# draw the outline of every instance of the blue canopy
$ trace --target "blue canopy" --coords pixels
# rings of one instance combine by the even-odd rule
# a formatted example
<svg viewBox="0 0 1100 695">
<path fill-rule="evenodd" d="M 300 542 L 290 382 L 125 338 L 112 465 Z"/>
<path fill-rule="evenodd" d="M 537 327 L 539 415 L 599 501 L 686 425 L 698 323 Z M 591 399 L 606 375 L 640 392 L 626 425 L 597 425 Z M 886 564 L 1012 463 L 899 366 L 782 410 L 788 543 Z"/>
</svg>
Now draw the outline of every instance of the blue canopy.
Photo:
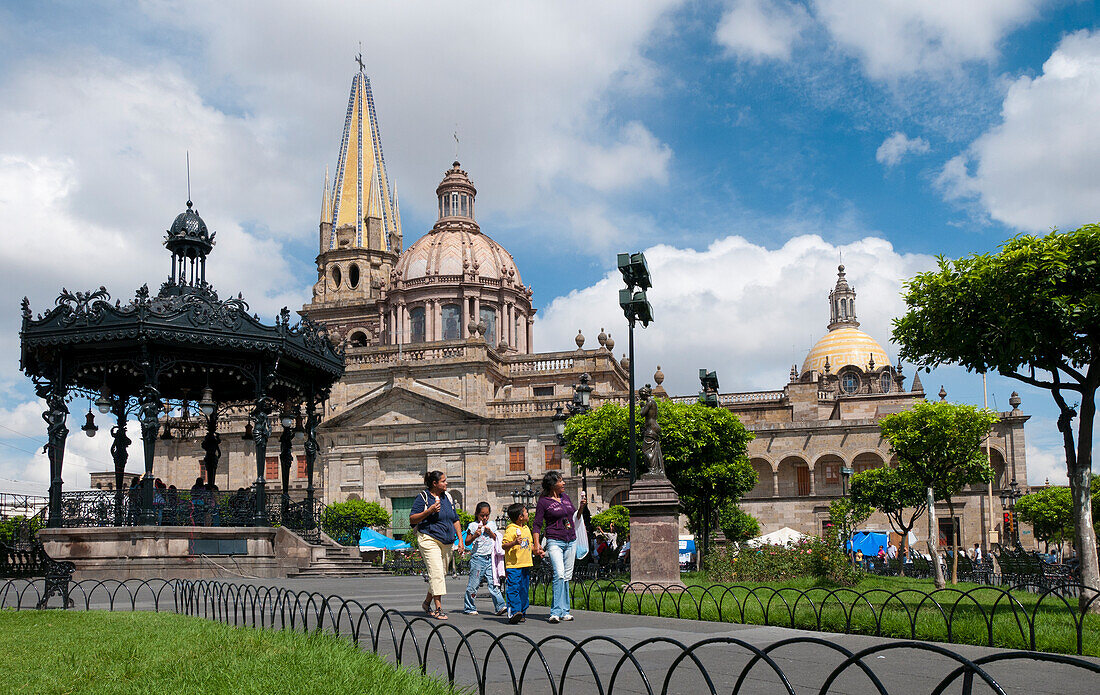
<svg viewBox="0 0 1100 695">
<path fill-rule="evenodd" d="M 361 532 L 359 542 L 359 548 L 364 551 L 369 550 L 404 550 L 411 549 L 412 546 L 404 541 L 396 540 L 369 528 L 364 528 Z"/>
<path fill-rule="evenodd" d="M 692 553 L 696 552 L 696 547 L 694 539 L 679 539 L 679 553 Z"/>
<path fill-rule="evenodd" d="M 854 551 L 862 551 L 864 556 L 877 556 L 880 545 L 885 549 L 888 543 L 888 533 L 884 531 L 855 531 L 852 536 L 851 540 L 848 544 L 848 548 Z"/>
</svg>

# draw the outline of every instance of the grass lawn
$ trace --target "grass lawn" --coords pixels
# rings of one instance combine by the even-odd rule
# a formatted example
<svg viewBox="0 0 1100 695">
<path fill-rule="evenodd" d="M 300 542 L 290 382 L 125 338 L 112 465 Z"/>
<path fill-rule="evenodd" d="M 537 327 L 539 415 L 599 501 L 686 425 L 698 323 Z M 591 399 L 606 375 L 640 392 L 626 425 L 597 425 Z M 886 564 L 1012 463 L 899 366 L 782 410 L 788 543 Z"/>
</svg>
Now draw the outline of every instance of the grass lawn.
<svg viewBox="0 0 1100 695">
<path fill-rule="evenodd" d="M 621 592 L 609 582 L 597 582 L 585 597 L 579 584 L 574 584 L 572 607 L 580 609 L 764 625 L 771 625 L 832 632 L 845 632 L 968 644 L 990 644 L 990 622 L 993 635 L 991 646 L 1024 649 L 1031 647 L 1029 619 L 1035 614 L 1035 648 L 1041 651 L 1077 654 L 1076 612 L 1070 613 L 1056 596 L 1048 596 L 1036 611 L 1039 596 L 1022 590 L 1011 594 L 1019 604 L 1006 601 L 1000 588 L 960 583 L 936 594 L 931 580 L 890 577 L 868 577 L 849 590 L 806 577 L 779 583 L 714 584 L 698 573 L 685 573 L 681 578 L 689 588 L 684 595 Z M 1086 615 L 1083 624 L 1083 654 L 1100 657 L 1100 615 Z M 549 605 L 549 584 L 533 588 L 532 603 Z M 922 593 L 905 592 L 891 599 L 890 593 L 913 589 Z M 932 593 L 940 608 L 924 597 Z M 961 597 L 961 593 L 978 588 L 970 597 Z M 799 600 L 799 591 L 807 592 L 806 597 Z M 1076 609 L 1076 599 L 1069 599 L 1070 605 Z"/>
<path fill-rule="evenodd" d="M 94 611 L 0 611 L 0 652 L 4 666 L 0 670 L 0 694 L 44 694 L 183 693 L 240 695 L 244 693 L 292 693 L 299 695 L 314 693 L 374 693 L 392 695 L 399 693 L 455 693 L 445 682 L 423 676 L 417 670 L 397 669 L 377 656 L 360 651 L 351 642 L 323 634 L 305 634 L 232 627 L 201 618 L 154 612 L 115 613 Z"/>
</svg>

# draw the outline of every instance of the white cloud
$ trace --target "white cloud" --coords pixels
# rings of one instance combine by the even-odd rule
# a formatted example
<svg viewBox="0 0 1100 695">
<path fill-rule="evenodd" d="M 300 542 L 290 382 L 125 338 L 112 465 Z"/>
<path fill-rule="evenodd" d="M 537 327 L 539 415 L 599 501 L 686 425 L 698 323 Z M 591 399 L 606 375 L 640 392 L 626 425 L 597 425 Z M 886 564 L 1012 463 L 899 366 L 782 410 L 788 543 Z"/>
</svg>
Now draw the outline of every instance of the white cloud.
<svg viewBox="0 0 1100 695">
<path fill-rule="evenodd" d="M 808 350 L 826 331 L 828 316 L 827 296 L 836 281 L 837 256 L 842 252 L 849 280 L 858 290 L 857 309 L 864 330 L 881 343 L 893 357 L 897 352 L 889 346 L 890 320 L 905 308 L 899 294 L 903 280 L 935 265 L 931 256 L 898 253 L 888 241 L 871 237 L 837 247 L 814 234 L 794 237 L 777 249 L 769 249 L 733 235 L 719 240 L 702 251 L 659 245 L 645 251 L 655 286 L 648 292 L 656 317 L 650 328 L 636 328 L 636 348 L 639 383 L 651 381 L 650 375 L 659 363 L 667 377 L 665 385 L 672 394 L 697 392 L 697 370 L 702 367 L 717 370 L 724 391 L 782 388 L 793 362 L 800 366 Z M 538 317 L 536 343 L 540 350 L 569 349 L 578 328 L 584 331 L 592 346 L 600 327 L 608 328 L 616 340 L 616 352 L 626 352 L 626 326 L 616 299 L 622 278 L 613 270 L 596 284 L 553 300 Z"/>
<path fill-rule="evenodd" d="M 910 138 L 901 132 L 895 132 L 885 139 L 876 152 L 876 160 L 888 167 L 896 166 L 906 154 L 913 153 L 922 154 L 930 151 L 929 143 L 922 137 Z"/>
<path fill-rule="evenodd" d="M 1018 78 L 1009 89 L 1002 108 L 1002 122 L 975 140 L 966 153 L 949 160 L 938 178 L 938 184 L 948 200 L 977 200 L 992 218 L 1022 230 L 1041 231 L 1057 225 L 1070 228 L 1100 219 L 1100 182 L 1096 162 L 1100 160 L 1100 134 L 1094 125 L 1100 121 L 1100 32 L 1082 31 L 1065 37 L 1044 65 L 1042 76 Z"/>
<path fill-rule="evenodd" d="M 608 146 L 585 146 L 577 174 L 580 180 L 599 191 L 608 191 L 639 186 L 654 182 L 667 183 L 667 168 L 673 152 L 669 146 L 660 142 L 640 122 L 632 121 L 622 129 L 618 142 Z"/>
<path fill-rule="evenodd" d="M 811 20 L 805 8 L 793 2 L 765 0 L 735 0 L 729 9 L 721 18 L 716 30 L 716 40 L 737 57 L 753 60 L 766 59 L 786 60 L 790 58 L 792 48 L 809 25 Z"/>
<path fill-rule="evenodd" d="M 968 62 L 994 60 L 999 54 L 999 43 L 1008 33 L 1032 20 L 1046 0 L 924 0 L 920 2 L 905 0 L 814 0 L 814 14 L 841 48 L 857 56 L 870 78 L 890 79 L 919 73 L 933 75 L 951 72 Z"/>
</svg>

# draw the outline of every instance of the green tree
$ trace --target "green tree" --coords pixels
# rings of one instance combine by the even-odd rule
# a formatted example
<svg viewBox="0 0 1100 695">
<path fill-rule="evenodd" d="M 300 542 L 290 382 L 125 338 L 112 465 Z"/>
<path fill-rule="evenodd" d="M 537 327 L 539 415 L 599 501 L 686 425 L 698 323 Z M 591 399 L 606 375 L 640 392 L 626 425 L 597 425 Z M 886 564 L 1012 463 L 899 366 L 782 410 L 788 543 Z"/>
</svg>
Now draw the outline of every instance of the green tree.
<svg viewBox="0 0 1100 695">
<path fill-rule="evenodd" d="M 830 502 L 830 523 L 836 536 L 833 544 L 846 549 L 855 530 L 869 518 L 872 512 L 870 505 L 847 498 L 839 498 Z M 852 567 L 855 568 L 855 557 L 853 552 L 851 558 Z"/>
<path fill-rule="evenodd" d="M 663 399 L 658 401 L 658 421 L 661 427 L 661 446 L 667 475 L 680 497 L 680 508 L 693 532 L 707 534 L 714 525 L 717 509 L 736 500 L 756 485 L 757 476 L 745 454 L 747 444 L 753 437 L 734 414 L 723 408 L 712 408 L 698 403 L 682 404 Z M 607 402 L 598 409 L 569 418 L 565 430 L 565 450 L 570 460 L 579 467 L 611 477 L 626 477 L 629 473 L 627 407 Z M 638 456 L 638 475 L 647 473 L 645 458 Z M 639 413 L 634 424 L 639 442 L 641 438 L 642 420 Z"/>
<path fill-rule="evenodd" d="M 596 528 L 602 528 L 608 532 L 613 523 L 615 530 L 622 540 L 623 535 L 629 533 L 630 519 L 629 511 L 625 506 L 619 505 L 611 505 L 609 508 L 597 514 L 592 515 L 591 519 L 593 532 Z"/>
<path fill-rule="evenodd" d="M 953 524 L 957 524 L 952 500 L 965 486 L 991 480 L 993 472 L 981 447 L 991 427 L 999 418 L 994 412 L 968 405 L 939 402 L 918 401 L 912 409 L 884 417 L 880 422 L 880 431 L 889 441 L 900 462 L 898 469 L 899 475 L 926 490 L 929 530 L 928 548 L 932 559 L 937 589 L 945 586 L 937 545 L 938 531 L 935 527 L 934 500 L 945 500 Z M 958 535 L 952 534 L 951 542 L 953 550 L 952 583 L 957 583 Z"/>
<path fill-rule="evenodd" d="M 1085 586 L 1100 587 L 1100 564 L 1089 496 L 1097 388 L 1100 384 L 1100 269 L 1100 225 L 1090 224 L 1068 233 L 1055 231 L 1043 237 L 1020 235 L 1006 242 L 999 253 L 969 256 L 952 262 L 941 258 L 938 270 L 919 275 L 908 283 L 904 297 L 909 311 L 894 322 L 893 340 L 901 345 L 901 356 L 918 366 L 933 367 L 943 364 L 958 364 L 976 372 L 996 371 L 1005 376 L 1050 391 L 1059 409 L 1058 428 L 1062 436 L 1074 511 L 1075 542 Z M 1081 602 L 1088 602 L 1094 593 L 1082 591 Z M 1080 408 L 1076 434 L 1071 425 Z"/>
<path fill-rule="evenodd" d="M 360 499 L 350 499 L 346 501 L 327 505 L 322 513 L 322 528 L 331 538 L 344 545 L 354 545 L 358 543 L 361 531 L 365 528 L 386 527 L 390 522 L 390 515 L 378 502 L 367 502 Z"/>
<path fill-rule="evenodd" d="M 742 542 L 760 535 L 760 528 L 758 520 L 735 503 L 726 505 L 720 509 L 718 516 L 718 524 L 729 542 Z"/>
<path fill-rule="evenodd" d="M 851 479 L 851 496 L 854 501 L 868 505 L 881 511 L 887 518 L 893 530 L 902 536 L 902 550 L 899 563 L 901 575 L 904 576 L 905 558 L 909 555 L 908 539 L 909 533 L 927 509 L 927 501 L 925 489 L 911 477 L 902 475 L 896 468 L 878 467 L 854 475 Z"/>
<path fill-rule="evenodd" d="M 1071 491 L 1066 487 L 1047 487 L 1023 496 L 1016 502 L 1015 509 L 1020 519 L 1031 526 L 1037 539 L 1048 544 L 1055 543 L 1060 550 L 1066 540 L 1071 540 L 1073 536 L 1073 508 Z"/>
</svg>

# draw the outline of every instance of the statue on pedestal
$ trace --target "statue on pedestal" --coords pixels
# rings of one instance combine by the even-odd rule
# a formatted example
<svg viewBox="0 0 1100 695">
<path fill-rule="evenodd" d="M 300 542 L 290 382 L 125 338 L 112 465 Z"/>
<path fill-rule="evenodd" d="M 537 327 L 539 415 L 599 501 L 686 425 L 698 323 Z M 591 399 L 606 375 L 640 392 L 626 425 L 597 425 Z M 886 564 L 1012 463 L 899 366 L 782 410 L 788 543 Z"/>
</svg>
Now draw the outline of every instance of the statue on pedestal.
<svg viewBox="0 0 1100 695">
<path fill-rule="evenodd" d="M 661 428 L 658 422 L 658 406 L 656 400 L 652 398 L 652 387 L 647 383 L 639 392 L 642 403 L 641 414 L 644 422 L 642 437 L 642 453 L 648 465 L 646 476 L 665 477 L 664 465 L 660 442 L 660 436 Z"/>
</svg>

